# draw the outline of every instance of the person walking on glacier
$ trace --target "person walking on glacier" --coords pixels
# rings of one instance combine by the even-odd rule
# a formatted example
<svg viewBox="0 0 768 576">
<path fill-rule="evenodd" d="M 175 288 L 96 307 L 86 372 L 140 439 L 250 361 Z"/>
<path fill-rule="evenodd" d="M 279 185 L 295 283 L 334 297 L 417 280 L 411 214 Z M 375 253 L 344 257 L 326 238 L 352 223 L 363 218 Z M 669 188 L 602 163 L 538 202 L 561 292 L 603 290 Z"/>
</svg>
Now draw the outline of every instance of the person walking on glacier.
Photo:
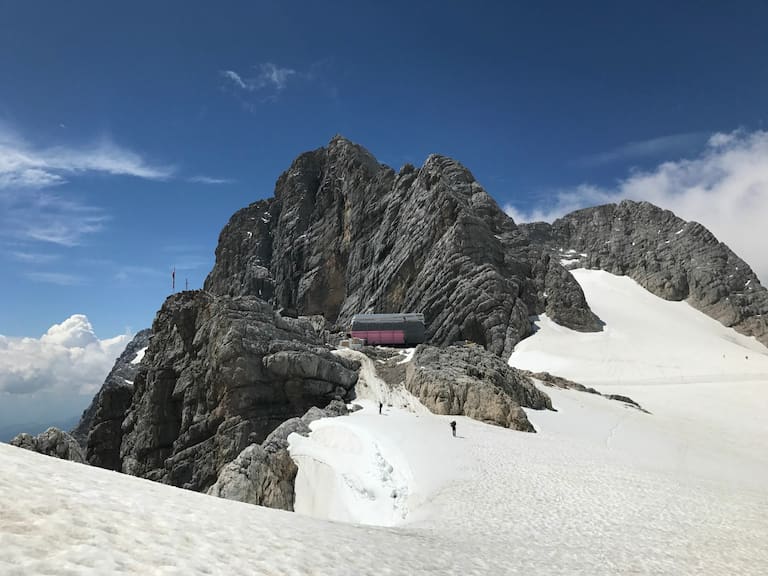
<svg viewBox="0 0 768 576">
<path fill-rule="evenodd" d="M 453 437 L 456 437 L 456 428 L 457 424 L 455 420 L 450 422 L 451 430 L 452 428 L 452 433 Z"/>
</svg>

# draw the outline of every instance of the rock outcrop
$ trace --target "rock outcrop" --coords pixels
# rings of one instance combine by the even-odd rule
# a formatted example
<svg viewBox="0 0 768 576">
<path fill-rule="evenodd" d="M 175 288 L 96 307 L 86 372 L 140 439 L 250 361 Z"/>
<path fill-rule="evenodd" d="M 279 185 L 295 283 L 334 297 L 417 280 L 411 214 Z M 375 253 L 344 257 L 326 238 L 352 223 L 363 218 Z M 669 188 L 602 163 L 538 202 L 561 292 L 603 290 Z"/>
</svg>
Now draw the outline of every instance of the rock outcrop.
<svg viewBox="0 0 768 576">
<path fill-rule="evenodd" d="M 77 441 L 67 432 L 52 427 L 36 436 L 25 433 L 19 434 L 10 441 L 10 445 L 66 460 L 82 463 L 85 462 L 83 451 Z"/>
<path fill-rule="evenodd" d="M 120 430 L 123 419 L 131 403 L 134 380 L 139 368 L 140 356 L 148 346 L 151 330 L 145 329 L 136 334 L 119 357 L 89 406 L 83 413 L 77 426 L 70 432 L 84 450 L 87 462 L 93 465 L 119 471 Z"/>
<path fill-rule="evenodd" d="M 148 328 L 138 332 L 128 344 L 116 361 L 113 367 L 107 376 L 101 388 L 94 397 L 91 403 L 83 413 L 77 426 L 69 432 L 83 448 L 86 444 L 100 402 L 100 398 L 105 389 L 116 388 L 132 387 L 139 365 L 137 357 L 143 349 L 147 349 L 151 332 Z"/>
<path fill-rule="evenodd" d="M 306 436 L 310 433 L 309 423 L 320 418 L 341 416 L 347 413 L 345 403 L 334 399 L 324 410 L 313 406 L 302 418 L 293 418 L 286 421 L 273 431 L 261 445 L 252 444 L 243 450 L 234 461 L 226 465 L 222 470 L 215 484 L 208 490 L 208 494 L 228 499 L 259 505 L 293 511 L 295 479 L 298 469 L 288 451 L 288 436 L 293 432 Z"/>
<path fill-rule="evenodd" d="M 700 311 L 743 334 L 755 337 L 768 346 L 768 293 L 750 267 L 702 225 L 695 222 L 686 222 L 672 213 L 648 203 L 625 200 L 618 204 L 610 204 L 576 211 L 550 224 L 543 223 L 525 224 L 519 227 L 533 244 L 548 247 L 553 258 L 560 258 L 574 266 L 605 270 L 614 274 L 629 276 L 651 292 L 668 300 L 685 300 Z"/>
<path fill-rule="evenodd" d="M 604 398 L 621 402 L 628 406 L 635 408 L 643 412 L 650 413 L 632 399 L 624 395 L 612 394 L 602 394 L 594 388 L 585 386 L 581 384 L 565 378 L 554 375 L 548 372 L 534 372 L 526 370 L 518 370 L 523 374 L 542 383 L 544 385 L 556 388 L 574 390 L 604 397 Z"/>
<path fill-rule="evenodd" d="M 413 359 L 406 366 L 406 388 L 435 414 L 464 415 L 480 421 L 527 432 L 536 432 L 521 407 L 552 410 L 551 401 L 547 395 L 535 387 L 529 378 L 516 369 L 509 366 L 497 356 L 476 345 L 456 345 L 445 347 L 422 345 L 416 349 Z"/>
<path fill-rule="evenodd" d="M 529 243 L 511 220 L 459 162 L 432 154 L 419 170 L 408 164 L 397 173 L 376 161 L 369 152 L 343 138 L 335 137 L 327 147 L 300 155 L 277 181 L 274 197 L 257 202 L 235 214 L 220 235 L 215 267 L 205 282 L 205 290 L 217 295 L 256 295 L 273 303 L 276 307 L 302 315 L 321 314 L 330 321 L 343 324 L 358 312 L 424 312 L 429 342 L 443 345 L 458 340 L 473 340 L 499 355 L 509 356 L 515 344 L 531 332 L 530 315 L 546 311 L 556 321 L 578 330 L 601 330 L 601 324 L 587 306 L 580 287 L 560 263 Z"/>
<path fill-rule="evenodd" d="M 169 297 L 155 318 L 152 338 L 135 380 L 132 403 L 123 422 L 120 457 L 123 472 L 199 491 L 208 489 L 216 480 L 221 469 L 236 458 L 249 445 L 261 442 L 284 421 L 305 413 L 311 406 L 326 406 L 330 401 L 347 399 L 357 380 L 357 364 L 333 355 L 321 343 L 314 323 L 305 320 L 282 317 L 266 302 L 256 297 L 215 296 L 202 291 L 188 291 Z"/>
</svg>

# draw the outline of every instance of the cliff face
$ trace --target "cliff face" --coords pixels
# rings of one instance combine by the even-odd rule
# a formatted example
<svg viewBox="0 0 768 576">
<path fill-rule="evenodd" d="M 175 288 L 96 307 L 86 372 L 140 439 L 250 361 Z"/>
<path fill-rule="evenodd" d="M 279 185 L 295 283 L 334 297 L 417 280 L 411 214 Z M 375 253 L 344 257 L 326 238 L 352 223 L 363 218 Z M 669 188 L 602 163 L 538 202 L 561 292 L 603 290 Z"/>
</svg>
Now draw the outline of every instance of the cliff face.
<svg viewBox="0 0 768 576">
<path fill-rule="evenodd" d="M 619 204 L 611 204 L 576 211 L 550 224 L 540 223 L 520 225 L 520 229 L 532 243 L 549 248 L 552 254 L 569 261 L 575 266 L 605 270 L 614 274 L 629 276 L 651 292 L 668 300 L 687 300 L 691 305 L 727 326 L 731 327 L 768 345 L 768 293 L 749 266 L 701 224 L 683 221 L 672 213 L 645 202 L 624 201 Z"/>
<path fill-rule="evenodd" d="M 153 335 L 135 380 L 131 405 L 122 423 L 120 458 L 123 472 L 195 490 L 205 490 L 214 483 L 221 468 L 234 459 L 250 444 L 261 442 L 283 421 L 306 412 L 311 406 L 324 406 L 334 399 L 347 399 L 357 380 L 356 364 L 329 354 L 310 321 L 279 317 L 269 304 L 255 297 L 216 297 L 200 291 L 180 293 L 169 298 L 158 313 L 153 324 Z"/>
<path fill-rule="evenodd" d="M 151 331 L 146 329 L 137 333 L 118 358 L 103 384 L 90 404 L 83 413 L 78 424 L 70 433 L 83 448 L 87 448 L 89 435 L 95 427 L 99 429 L 96 433 L 95 443 L 100 443 L 99 437 L 111 436 L 110 426 L 119 428 L 125 412 L 129 404 L 132 393 L 133 382 L 138 371 L 139 363 L 135 361 L 139 352 L 148 346 Z M 97 458 L 95 465 L 115 469 L 115 465 L 106 465 Z M 116 451 L 119 452 L 119 444 Z"/>
<path fill-rule="evenodd" d="M 424 312 L 429 341 L 438 345 L 465 339 L 480 343 L 496 354 L 509 356 L 515 344 L 530 333 L 529 315 L 547 310 L 554 320 L 578 330 L 600 330 L 599 320 L 590 312 L 578 284 L 559 263 L 531 244 L 464 167 L 450 159 L 433 154 L 419 170 L 407 165 L 398 173 L 378 163 L 368 151 L 338 136 L 325 148 L 301 155 L 277 181 L 274 198 L 258 202 L 236 213 L 221 233 L 215 266 L 204 285 L 206 290 L 219 295 L 255 295 L 269 300 L 276 306 L 302 315 L 322 314 L 331 322 L 345 323 L 358 312 Z"/>
</svg>

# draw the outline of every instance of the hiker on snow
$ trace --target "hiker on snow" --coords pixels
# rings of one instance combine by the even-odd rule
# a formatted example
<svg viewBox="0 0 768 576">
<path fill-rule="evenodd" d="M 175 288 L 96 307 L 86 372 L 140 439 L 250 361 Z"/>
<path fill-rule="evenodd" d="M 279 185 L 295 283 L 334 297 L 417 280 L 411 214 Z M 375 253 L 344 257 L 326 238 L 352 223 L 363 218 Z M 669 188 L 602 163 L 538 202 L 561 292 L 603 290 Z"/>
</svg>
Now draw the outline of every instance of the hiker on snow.
<svg viewBox="0 0 768 576">
<path fill-rule="evenodd" d="M 379 405 L 379 414 L 382 414 L 383 403 L 380 400 Z"/>
<path fill-rule="evenodd" d="M 450 422 L 451 430 L 452 428 L 452 433 L 453 437 L 456 437 L 456 426 L 457 424 L 455 420 Z"/>
</svg>

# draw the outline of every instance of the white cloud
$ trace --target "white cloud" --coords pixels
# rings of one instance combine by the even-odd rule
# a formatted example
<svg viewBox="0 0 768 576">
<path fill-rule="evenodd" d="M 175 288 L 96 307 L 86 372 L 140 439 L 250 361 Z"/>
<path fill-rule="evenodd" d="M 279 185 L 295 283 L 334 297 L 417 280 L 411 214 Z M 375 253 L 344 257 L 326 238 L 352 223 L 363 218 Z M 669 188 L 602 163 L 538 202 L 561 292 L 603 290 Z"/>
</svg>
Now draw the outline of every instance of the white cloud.
<svg viewBox="0 0 768 576">
<path fill-rule="evenodd" d="M 271 63 L 260 64 L 260 72 L 258 76 L 258 81 L 267 85 L 271 85 L 278 90 L 282 90 L 286 87 L 289 77 L 297 73 L 295 70 L 287 68 L 280 68 Z"/>
<path fill-rule="evenodd" d="M 225 178 L 216 178 L 204 176 L 194 176 L 187 179 L 189 182 L 194 183 L 206 184 L 215 185 L 230 184 L 234 182 L 234 180 Z"/>
<path fill-rule="evenodd" d="M 280 67 L 270 62 L 255 65 L 251 74 L 241 74 L 233 70 L 223 70 L 219 73 L 233 86 L 238 90 L 259 95 L 262 101 L 274 101 L 285 90 L 288 85 L 290 78 L 294 76 L 303 76 L 293 69 Z"/>
<path fill-rule="evenodd" d="M 617 161 L 630 161 L 645 158 L 657 158 L 677 153 L 686 153 L 706 143 L 707 139 L 705 133 L 694 132 L 669 135 L 646 140 L 630 142 L 615 149 L 582 158 L 579 163 L 588 166 L 595 166 L 607 164 Z"/>
<path fill-rule="evenodd" d="M 0 189 L 34 188 L 39 189 L 65 183 L 67 176 L 89 172 L 122 175 L 154 180 L 162 180 L 171 177 L 174 172 L 173 166 L 152 166 L 138 154 L 106 140 L 85 147 L 34 147 L 3 126 L 0 126 Z"/>
<path fill-rule="evenodd" d="M 28 272 L 23 275 L 34 281 L 38 282 L 63 286 L 74 286 L 84 284 L 84 279 L 79 276 L 66 273 L 54 272 L 42 272 L 36 271 L 34 272 Z"/>
<path fill-rule="evenodd" d="M 0 402 L 15 395 L 53 394 L 66 396 L 79 395 L 91 395 L 97 391 L 117 358 L 131 338 L 127 335 L 121 335 L 113 338 L 100 340 L 96 335 L 86 315 L 75 314 L 60 324 L 54 324 L 41 338 L 15 338 L 0 336 Z"/>
<path fill-rule="evenodd" d="M 248 87 L 239 74 L 234 71 L 230 70 L 224 70 L 220 72 L 224 77 L 232 81 L 237 87 L 244 89 L 248 89 Z"/>
<path fill-rule="evenodd" d="M 66 183 L 69 177 L 86 174 L 121 175 L 153 180 L 165 180 L 174 174 L 173 167 L 152 165 L 138 154 L 106 140 L 87 146 L 71 147 L 58 146 L 44 147 L 31 145 L 5 125 L 0 124 L 0 235 L 22 240 L 33 240 L 68 246 L 80 244 L 85 236 L 102 230 L 109 217 L 103 209 L 89 205 L 71 196 L 52 192 L 50 188 Z"/>
<path fill-rule="evenodd" d="M 44 264 L 52 262 L 61 258 L 58 254 L 43 253 L 19 251 L 14 251 L 9 254 L 14 260 L 30 264 Z"/>
<path fill-rule="evenodd" d="M 751 132 L 738 131 L 727 134 L 716 134 L 710 137 L 706 148 L 698 157 L 662 163 L 652 170 L 632 173 L 614 188 L 603 188 L 587 185 L 559 192 L 548 205 L 528 210 L 521 210 L 509 205 L 504 208 L 517 222 L 542 220 L 551 221 L 575 209 L 626 199 L 645 200 L 672 211 L 683 219 L 698 221 L 707 227 L 750 265 L 764 284 L 768 286 L 768 255 L 763 237 L 768 216 L 768 132 L 762 131 Z"/>
</svg>

